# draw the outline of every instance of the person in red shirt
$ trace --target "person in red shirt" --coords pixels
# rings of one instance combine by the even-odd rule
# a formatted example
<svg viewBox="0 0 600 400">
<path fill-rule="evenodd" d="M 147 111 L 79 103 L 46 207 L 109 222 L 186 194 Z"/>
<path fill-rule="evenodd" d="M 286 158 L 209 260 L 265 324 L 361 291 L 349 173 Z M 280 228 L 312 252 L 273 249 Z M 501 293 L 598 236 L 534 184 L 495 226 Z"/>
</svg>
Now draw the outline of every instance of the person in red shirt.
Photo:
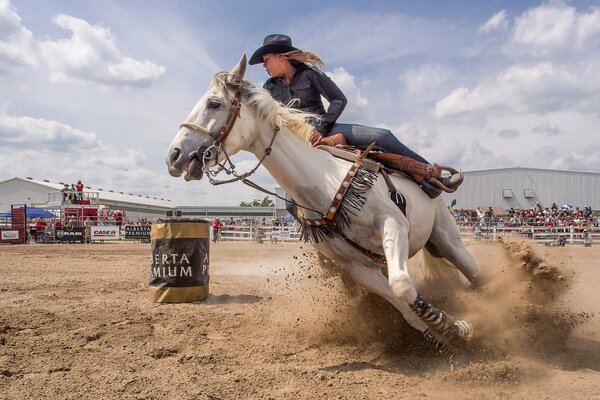
<svg viewBox="0 0 600 400">
<path fill-rule="evenodd" d="M 117 210 L 118 211 L 115 211 L 113 215 L 117 226 L 121 226 L 123 224 L 124 218 L 123 214 L 121 211 Z"/>
<path fill-rule="evenodd" d="M 42 241 L 45 237 L 47 224 L 43 219 L 41 216 L 36 222 L 36 233 L 37 241 Z"/>
<path fill-rule="evenodd" d="M 213 243 L 217 241 L 219 236 L 219 231 L 222 226 L 222 224 L 219 218 L 215 218 L 212 222 L 213 230 Z"/>
<path fill-rule="evenodd" d="M 84 186 L 81 180 L 78 180 L 78 181 L 75 187 L 77 191 L 77 199 L 80 201 L 84 200 L 83 199 L 83 192 Z"/>
</svg>

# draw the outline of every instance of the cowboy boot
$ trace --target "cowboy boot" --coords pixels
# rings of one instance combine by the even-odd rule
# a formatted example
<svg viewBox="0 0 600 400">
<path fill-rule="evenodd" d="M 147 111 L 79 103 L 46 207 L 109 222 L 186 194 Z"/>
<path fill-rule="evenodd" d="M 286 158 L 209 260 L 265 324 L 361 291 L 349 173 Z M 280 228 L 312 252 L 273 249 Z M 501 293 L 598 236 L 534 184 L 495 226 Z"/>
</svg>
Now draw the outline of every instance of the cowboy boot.
<svg viewBox="0 0 600 400">
<path fill-rule="evenodd" d="M 456 190 L 464 180 L 464 176 L 461 172 L 457 172 L 449 176 L 437 178 L 443 185 L 450 189 Z"/>
</svg>

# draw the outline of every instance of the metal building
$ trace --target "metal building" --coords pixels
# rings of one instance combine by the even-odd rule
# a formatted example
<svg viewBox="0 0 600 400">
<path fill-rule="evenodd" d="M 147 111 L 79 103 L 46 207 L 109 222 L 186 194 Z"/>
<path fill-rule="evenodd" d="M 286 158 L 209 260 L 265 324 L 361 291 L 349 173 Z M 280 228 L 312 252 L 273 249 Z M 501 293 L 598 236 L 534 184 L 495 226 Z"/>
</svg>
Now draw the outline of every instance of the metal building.
<svg viewBox="0 0 600 400">
<path fill-rule="evenodd" d="M 62 197 L 60 191 L 63 187 L 63 183 L 54 183 L 47 180 L 40 181 L 29 178 L 14 177 L 0 182 L 0 212 L 10 212 L 12 204 L 25 204 L 29 206 L 48 208 L 58 207 L 62 206 Z M 83 190 L 86 196 L 95 199 L 94 203 L 102 204 L 110 208 L 125 211 L 128 219 L 135 220 L 139 218 L 164 218 L 167 212 L 172 210 L 174 206 L 169 200 L 161 199 L 129 193 L 117 192 L 100 188 L 92 188 L 88 186 Z"/>
<path fill-rule="evenodd" d="M 511 208 L 532 208 L 538 201 L 544 207 L 550 207 L 554 202 L 559 206 L 566 204 L 581 208 L 588 205 L 594 210 L 600 210 L 600 172 L 588 172 L 531 168 L 513 167 L 496 169 L 469 171 L 464 172 L 465 180 L 455 193 L 442 195 L 449 206 L 453 200 L 456 200 L 455 208 L 474 209 L 478 207 L 499 207 L 507 210 Z"/>
</svg>

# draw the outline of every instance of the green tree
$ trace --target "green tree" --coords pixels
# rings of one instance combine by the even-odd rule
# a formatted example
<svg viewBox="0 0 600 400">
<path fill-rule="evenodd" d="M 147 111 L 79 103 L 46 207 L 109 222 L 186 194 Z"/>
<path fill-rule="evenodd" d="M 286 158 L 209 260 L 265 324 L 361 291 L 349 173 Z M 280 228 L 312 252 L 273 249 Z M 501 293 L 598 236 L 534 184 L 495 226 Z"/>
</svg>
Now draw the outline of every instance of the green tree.
<svg viewBox="0 0 600 400">
<path fill-rule="evenodd" d="M 240 204 L 241 207 L 271 207 L 275 206 L 273 201 L 269 196 L 265 196 L 262 200 L 260 199 L 255 199 L 250 202 L 246 202 L 242 201 Z"/>
</svg>

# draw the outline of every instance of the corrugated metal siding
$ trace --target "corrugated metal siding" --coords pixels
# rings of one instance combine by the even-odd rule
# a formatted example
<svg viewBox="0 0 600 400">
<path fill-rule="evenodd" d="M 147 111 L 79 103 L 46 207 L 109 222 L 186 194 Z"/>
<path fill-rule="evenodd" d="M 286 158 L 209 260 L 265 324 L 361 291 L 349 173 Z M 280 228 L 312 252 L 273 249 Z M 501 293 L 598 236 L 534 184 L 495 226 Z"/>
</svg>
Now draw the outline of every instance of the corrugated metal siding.
<svg viewBox="0 0 600 400">
<path fill-rule="evenodd" d="M 455 207 L 473 209 L 479 206 L 484 207 L 492 206 L 506 209 L 519 207 L 524 208 L 533 207 L 538 200 L 544 207 L 549 206 L 555 201 L 559 207 L 562 203 L 582 207 L 589 204 L 594 210 L 600 209 L 600 173 L 596 173 L 519 168 L 510 168 L 484 171 L 465 171 L 465 180 L 457 192 L 453 194 L 442 194 L 448 205 L 454 199 L 458 200 Z M 524 189 L 532 189 L 535 193 L 535 198 L 524 198 Z M 503 198 L 502 189 L 511 189 L 513 193 L 513 198 Z"/>
</svg>

